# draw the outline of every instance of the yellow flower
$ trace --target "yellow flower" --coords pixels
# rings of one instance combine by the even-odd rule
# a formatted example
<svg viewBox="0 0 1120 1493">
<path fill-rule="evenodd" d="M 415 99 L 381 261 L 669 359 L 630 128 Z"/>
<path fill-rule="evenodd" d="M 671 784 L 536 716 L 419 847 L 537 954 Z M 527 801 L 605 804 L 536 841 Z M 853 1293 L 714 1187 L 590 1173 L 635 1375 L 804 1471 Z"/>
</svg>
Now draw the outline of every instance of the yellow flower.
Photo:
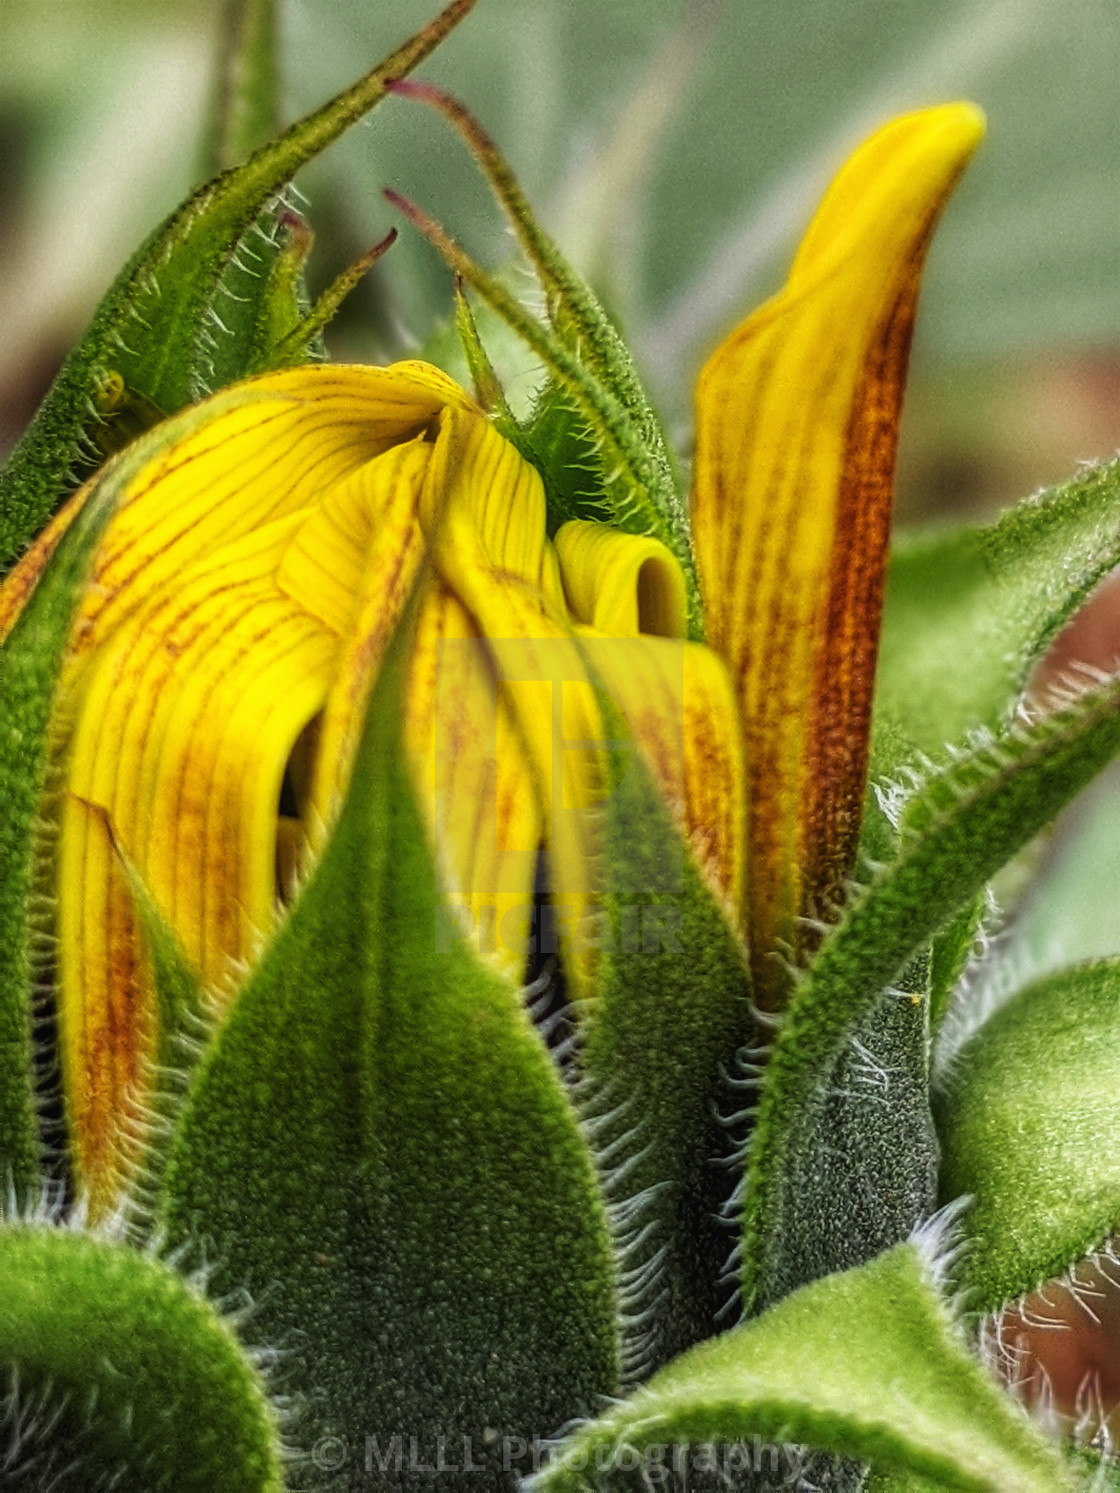
<svg viewBox="0 0 1120 1493">
<path fill-rule="evenodd" d="M 570 905 L 564 949 L 576 986 L 590 993 L 594 961 L 581 929 L 595 914 L 596 824 L 603 732 L 586 666 L 619 703 L 713 890 L 749 944 L 757 999 L 769 1005 L 781 997 L 772 952 L 797 948 L 803 914 L 836 893 L 852 862 L 863 788 L 897 419 L 920 263 L 934 221 L 982 129 L 976 111 L 956 104 L 895 120 L 860 149 L 836 179 L 805 239 L 786 288 L 734 333 L 706 365 L 699 386 L 692 526 L 710 647 L 684 641 L 687 597 L 680 565 L 661 542 L 574 520 L 547 538 L 542 480 L 455 383 L 428 365 L 302 368 L 264 376 L 216 395 L 127 482 L 94 558 L 56 708 L 64 775 L 58 856 L 60 1026 L 63 1078 L 79 1173 L 97 1206 L 112 1199 L 127 1163 L 127 1118 L 142 1101 L 156 1017 L 122 858 L 134 865 L 217 1000 L 228 998 L 328 829 L 347 779 L 371 683 L 412 586 L 423 587 L 406 709 L 406 736 L 448 890 L 479 947 L 517 979 L 523 968 L 539 846 L 547 845 L 553 891 Z M 10 623 L 83 494 L 51 526 L 0 590 L 0 635 Z"/>
</svg>

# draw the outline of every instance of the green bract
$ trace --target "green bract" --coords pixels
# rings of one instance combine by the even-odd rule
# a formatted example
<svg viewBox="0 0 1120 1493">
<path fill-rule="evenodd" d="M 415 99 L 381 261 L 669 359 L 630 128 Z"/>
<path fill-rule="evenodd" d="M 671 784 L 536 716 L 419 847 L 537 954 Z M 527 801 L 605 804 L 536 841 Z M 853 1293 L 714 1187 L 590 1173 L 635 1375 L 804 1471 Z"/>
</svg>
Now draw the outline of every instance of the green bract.
<svg viewBox="0 0 1120 1493">
<path fill-rule="evenodd" d="M 0 1164 L 0 1469 L 21 1486 L 144 1489 L 600 1489 L 643 1488 L 1078 1489 L 1117 1475 L 1091 1445 L 1067 1446 L 1029 1419 L 982 1356 L 981 1314 L 995 1314 L 1106 1247 L 1119 1225 L 1120 961 L 1110 957 L 1019 977 L 993 954 L 975 978 L 995 877 L 1120 751 L 1120 682 L 1099 677 L 1045 713 L 1019 711 L 1029 670 L 1100 578 L 1120 561 L 1120 466 L 1097 468 L 982 527 L 901 539 L 887 562 L 894 449 L 921 261 L 934 223 L 982 132 L 977 110 L 954 103 L 893 119 L 857 150 L 828 191 L 781 291 L 730 335 L 700 376 L 692 504 L 618 329 L 538 225 L 500 152 L 454 98 L 404 79 L 472 6 L 460 0 L 351 89 L 273 139 L 273 7 L 248 0 L 231 9 L 230 64 L 209 143 L 216 176 L 155 231 L 117 279 L 0 480 Z M 302 282 L 311 233 L 279 200 L 293 173 L 390 91 L 432 105 L 454 124 L 483 169 L 545 294 L 539 319 L 416 205 L 394 198 L 458 273 L 454 318 L 475 397 L 430 363 L 318 368 L 323 326 L 390 236 L 310 306 Z M 486 350 L 494 315 L 539 359 L 540 389 L 526 417 L 513 412 Z"/>
</svg>

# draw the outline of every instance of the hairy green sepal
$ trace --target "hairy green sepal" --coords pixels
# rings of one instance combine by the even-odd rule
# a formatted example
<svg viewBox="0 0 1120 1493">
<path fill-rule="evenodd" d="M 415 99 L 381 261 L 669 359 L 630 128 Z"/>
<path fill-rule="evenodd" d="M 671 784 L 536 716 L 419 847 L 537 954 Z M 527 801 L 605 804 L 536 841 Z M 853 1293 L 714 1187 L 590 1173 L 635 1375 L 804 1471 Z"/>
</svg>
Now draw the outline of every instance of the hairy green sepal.
<svg viewBox="0 0 1120 1493">
<path fill-rule="evenodd" d="M 38 852 L 49 760 L 48 735 L 55 687 L 68 641 L 71 621 L 95 546 L 112 507 L 105 497 L 85 508 L 66 535 L 0 652 L 0 796 L 5 808 L 0 820 L 0 1163 L 4 1181 L 21 1201 L 33 1191 L 39 1179 L 39 1140 L 32 1089 L 32 1009 L 36 975 L 41 973 L 45 928 L 35 914 Z"/>
<path fill-rule="evenodd" d="M 73 1231 L 41 1225 L 7 1225 L 0 1229 L 0 1365 L 4 1386 L 0 1457 L 6 1483 L 29 1487 L 133 1488 L 172 1493 L 277 1493 L 284 1489 L 276 1414 L 255 1371 L 229 1327 L 209 1303 L 178 1274 L 150 1256 Z"/>
<path fill-rule="evenodd" d="M 1056 1448 L 1037 1431 L 973 1360 L 934 1283 L 922 1249 L 903 1243 L 863 1267 L 810 1284 L 754 1320 L 683 1354 L 628 1400 L 573 1436 L 531 1486 L 535 1493 L 585 1493 L 589 1490 L 649 1487 L 642 1470 L 672 1466 L 675 1454 L 687 1470 L 702 1469 L 703 1446 L 712 1447 L 711 1472 L 727 1471 L 727 1486 L 750 1487 L 750 1472 L 796 1474 L 803 1469 L 808 1446 L 873 1464 L 884 1470 L 955 1488 L 1021 1493 L 1076 1487 Z"/>
<path fill-rule="evenodd" d="M 245 1288 L 257 1303 L 251 1333 L 288 1349 L 289 1384 L 306 1411 L 296 1433 L 304 1456 L 326 1435 L 356 1463 L 374 1436 L 387 1461 L 386 1486 L 410 1486 L 409 1437 L 423 1462 L 436 1462 L 440 1437 L 448 1459 L 461 1463 L 467 1446 L 495 1486 L 506 1486 L 521 1450 L 614 1390 L 617 1374 L 614 1267 L 591 1160 L 560 1079 L 514 988 L 478 963 L 453 927 L 440 892 L 399 743 L 401 660 L 400 646 L 374 692 L 347 802 L 318 868 L 206 1054 L 186 1106 L 166 1175 L 164 1218 L 170 1242 L 192 1244 L 220 1263 L 214 1285 Z M 299 1470 L 302 1486 L 335 1485 L 308 1463 Z M 394 1437 L 404 1437 L 405 1465 L 394 1468 Z"/>
<path fill-rule="evenodd" d="M 1102 960 L 1061 971 L 1025 988 L 993 1015 L 955 1055 L 936 1100 L 943 1155 L 941 1187 L 945 1199 L 968 1195 L 972 1201 L 964 1219 L 972 1240 L 958 1267 L 971 1309 L 992 1311 L 1060 1274 L 1120 1229 L 1120 1156 L 1104 1140 L 1120 1127 L 1120 960 Z"/>
<path fill-rule="evenodd" d="M 751 1102 L 734 1083 L 738 1052 L 751 1041 L 752 1022 L 744 954 L 635 747 L 614 750 L 604 824 L 604 902 L 609 928 L 589 1009 L 582 1050 L 583 1090 L 630 1287 L 625 1313 L 635 1323 L 626 1334 L 628 1379 L 638 1379 L 717 1329 L 720 1310 L 728 1305 L 731 1287 L 722 1277 L 731 1244 L 730 1230 L 720 1217 L 736 1184 L 732 1166 L 745 1129 L 732 1116 Z M 584 644 L 592 668 L 595 644 Z"/>
<path fill-rule="evenodd" d="M 743 1288 L 747 1310 L 758 1310 L 803 1282 L 803 1264 L 787 1233 L 787 1220 L 795 1211 L 796 1157 L 811 1153 L 839 1055 L 909 962 L 953 915 L 975 898 L 992 874 L 1037 833 L 1120 749 L 1120 685 L 1110 684 L 1065 710 L 996 743 L 980 746 L 928 781 L 906 806 L 899 854 L 853 900 L 845 915 L 828 935 L 798 989 L 772 1050 L 748 1161 L 744 1215 Z"/>
</svg>

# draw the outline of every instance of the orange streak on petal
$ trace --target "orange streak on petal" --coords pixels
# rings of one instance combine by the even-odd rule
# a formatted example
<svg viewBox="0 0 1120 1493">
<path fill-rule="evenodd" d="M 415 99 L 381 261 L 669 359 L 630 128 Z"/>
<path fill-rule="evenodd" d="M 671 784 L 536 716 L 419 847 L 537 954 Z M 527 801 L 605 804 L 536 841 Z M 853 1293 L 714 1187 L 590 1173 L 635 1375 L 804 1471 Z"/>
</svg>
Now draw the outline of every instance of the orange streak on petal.
<svg viewBox="0 0 1120 1493">
<path fill-rule="evenodd" d="M 783 997 L 771 952 L 803 943 L 802 915 L 820 910 L 838 895 L 855 849 L 862 801 L 898 422 L 918 278 L 932 228 L 981 134 L 980 116 L 970 106 L 952 105 L 903 117 L 886 126 L 857 151 L 834 182 L 804 240 L 786 288 L 739 327 L 708 361 L 698 385 L 693 527 L 705 599 L 708 640 L 730 664 L 744 719 L 748 781 L 748 914 L 756 997 L 771 1005 Z"/>
<path fill-rule="evenodd" d="M 348 557 L 344 587 L 350 589 L 352 605 L 337 663 L 337 671 L 324 707 L 310 795 L 313 840 L 320 844 L 326 827 L 332 822 L 348 780 L 373 683 L 416 576 L 424 551 L 417 513 L 431 446 L 418 440 L 399 447 L 365 466 L 342 485 L 346 491 L 329 495 L 323 510 L 332 522 L 353 526 L 363 554 Z M 322 526 L 303 530 L 296 540 L 303 559 L 324 559 Z M 305 599 L 295 584 L 295 545 L 281 566 L 280 584 L 294 596 Z M 343 621 L 341 601 L 334 608 L 334 620 Z"/>
<path fill-rule="evenodd" d="M 480 954 L 518 983 L 524 976 L 542 820 L 532 773 L 505 700 L 499 694 L 487 648 L 460 602 L 438 581 L 431 582 L 421 609 L 406 702 L 406 741 L 417 775 L 420 802 L 431 832 L 443 881 L 464 934 Z"/>
</svg>

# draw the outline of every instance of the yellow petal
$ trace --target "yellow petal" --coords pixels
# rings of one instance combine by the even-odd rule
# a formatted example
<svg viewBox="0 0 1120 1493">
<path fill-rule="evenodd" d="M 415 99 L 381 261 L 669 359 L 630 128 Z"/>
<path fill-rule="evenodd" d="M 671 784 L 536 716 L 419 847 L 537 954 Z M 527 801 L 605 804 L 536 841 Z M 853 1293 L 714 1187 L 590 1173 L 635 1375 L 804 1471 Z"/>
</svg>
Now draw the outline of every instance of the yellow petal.
<svg viewBox="0 0 1120 1493">
<path fill-rule="evenodd" d="M 677 638 L 685 636 L 687 604 L 686 588 L 681 566 L 666 546 L 655 539 L 630 535 L 600 523 L 572 520 L 561 527 L 554 538 L 569 608 L 576 620 L 610 637 L 630 637 L 642 633 Z"/>
<path fill-rule="evenodd" d="M 420 613 L 406 707 L 406 740 L 417 774 L 420 802 L 431 827 L 445 886 L 465 937 L 484 959 L 491 961 L 516 983 L 523 980 L 533 921 L 536 866 L 542 835 L 542 817 L 530 766 L 506 702 L 500 695 L 489 654 L 465 608 L 438 579 L 428 587 Z"/>
<path fill-rule="evenodd" d="M 279 583 L 286 592 L 344 636 L 320 728 L 309 802 L 312 844 L 321 844 L 325 829 L 332 821 L 349 777 L 375 676 L 416 576 L 424 548 L 417 510 L 431 448 L 427 441 L 409 441 L 367 464 L 328 496 L 318 513 L 301 529 L 280 566 Z"/>
<path fill-rule="evenodd" d="M 275 589 L 275 567 L 303 515 L 296 513 L 239 540 L 198 564 L 133 615 L 100 650 L 62 698 L 60 714 L 74 718 L 59 848 L 59 967 L 63 1076 L 80 1172 L 95 1199 L 109 1196 L 119 1180 L 121 1119 L 138 1097 L 151 1040 L 151 1001 L 124 877 L 108 838 L 108 825 L 208 982 L 218 986 L 272 929 L 276 899 L 277 809 L 285 764 L 297 737 L 325 699 L 338 640 Z"/>
<path fill-rule="evenodd" d="M 576 986 L 586 990 L 595 953 L 580 934 L 591 913 L 595 837 L 592 808 L 602 791 L 602 727 L 578 646 L 569 631 L 562 600 L 553 596 L 559 569 L 545 533 L 545 498 L 539 476 L 486 420 L 452 409 L 442 415 L 422 499 L 434 567 L 466 608 L 487 644 L 498 677 L 500 695 L 507 702 L 530 767 L 546 827 L 553 892 L 566 899 L 568 915 L 562 935 Z"/>
<path fill-rule="evenodd" d="M 152 1000 L 117 848 L 135 866 L 210 987 L 219 993 L 274 927 L 278 886 L 292 881 L 306 832 L 277 818 L 288 757 L 323 712 L 343 644 L 376 655 L 378 630 L 370 623 L 356 643 L 351 633 L 375 594 L 389 633 L 420 551 L 417 499 L 430 445 L 422 438 L 444 408 L 476 408 L 450 379 L 420 363 L 389 368 L 304 368 L 272 374 L 225 392 L 169 427 L 167 438 L 127 481 L 92 566 L 58 700 L 59 735 L 66 743 L 58 868 L 60 1017 L 63 1077 L 80 1175 L 96 1210 L 111 1201 L 128 1164 L 130 1114 L 143 1103 L 145 1064 L 152 1047 Z M 82 493 L 28 559 L 0 606 L 15 614 Z M 345 756 L 346 701 L 322 727 L 336 764 Z"/>
<path fill-rule="evenodd" d="M 693 524 L 710 642 L 730 664 L 743 713 L 748 767 L 748 908 L 756 998 L 771 1005 L 782 996 L 771 953 L 778 944 L 797 950 L 803 933 L 797 919 L 837 898 L 852 861 L 860 822 L 898 423 L 920 269 L 933 226 L 982 133 L 982 118 L 970 105 L 949 105 L 898 118 L 865 143 L 841 170 L 810 227 L 786 288 L 729 336 L 705 366 L 698 385 Z"/>
<path fill-rule="evenodd" d="M 155 457 L 129 484 L 98 553 L 79 619 L 79 646 L 92 648 L 154 590 L 173 581 L 196 559 L 274 520 L 314 504 L 332 487 L 393 446 L 424 431 L 451 398 L 462 407 L 473 407 L 457 385 L 424 364 L 398 364 L 391 368 L 312 366 L 265 375 L 239 388 L 235 407 L 223 409 L 219 395 L 214 418 Z"/>
</svg>

